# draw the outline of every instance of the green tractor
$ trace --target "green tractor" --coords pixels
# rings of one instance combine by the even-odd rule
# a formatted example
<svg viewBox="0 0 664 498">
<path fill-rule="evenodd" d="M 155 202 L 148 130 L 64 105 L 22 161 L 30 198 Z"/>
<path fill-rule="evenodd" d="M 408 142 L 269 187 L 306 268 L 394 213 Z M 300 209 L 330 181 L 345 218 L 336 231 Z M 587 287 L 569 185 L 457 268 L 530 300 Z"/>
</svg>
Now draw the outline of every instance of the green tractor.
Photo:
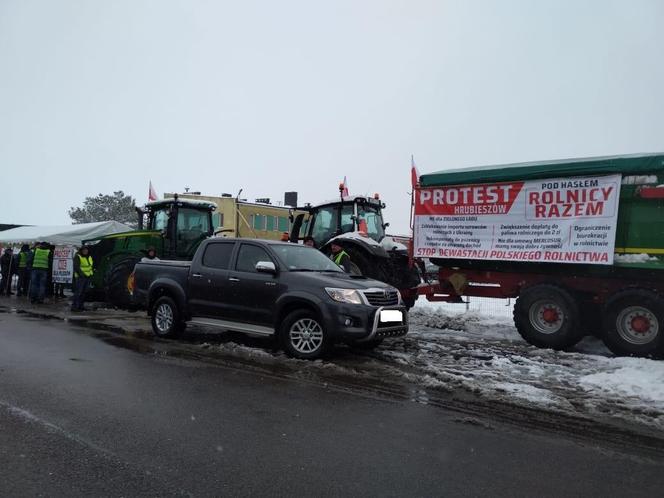
<svg viewBox="0 0 664 498">
<path fill-rule="evenodd" d="M 390 284 L 400 290 L 404 302 L 408 307 L 412 307 L 417 297 L 415 290 L 421 282 L 418 268 L 409 264 L 408 248 L 385 234 L 385 230 L 389 224 L 383 221 L 382 210 L 386 206 L 380 199 L 362 196 L 340 196 L 338 200 L 329 201 L 316 206 L 309 205 L 297 209 L 305 212 L 292 217 L 292 225 L 290 241 L 296 243 L 306 237 L 310 237 L 314 240 L 315 246 L 328 255 L 331 253 L 330 246 L 332 241 L 341 246 L 349 255 L 352 261 L 362 275 Z"/>
<path fill-rule="evenodd" d="M 119 308 L 130 308 L 132 303 L 130 289 L 130 277 L 137 262 L 146 255 L 149 248 L 154 248 L 158 257 L 162 259 L 181 260 L 191 260 L 201 241 L 213 234 L 212 212 L 218 207 L 213 202 L 179 199 L 176 194 L 173 198 L 149 202 L 142 208 L 137 207 L 138 219 L 138 230 L 120 233 L 83 241 L 84 244 L 88 244 L 95 264 L 95 272 L 92 278 L 90 289 L 90 299 L 105 301 Z"/>
</svg>

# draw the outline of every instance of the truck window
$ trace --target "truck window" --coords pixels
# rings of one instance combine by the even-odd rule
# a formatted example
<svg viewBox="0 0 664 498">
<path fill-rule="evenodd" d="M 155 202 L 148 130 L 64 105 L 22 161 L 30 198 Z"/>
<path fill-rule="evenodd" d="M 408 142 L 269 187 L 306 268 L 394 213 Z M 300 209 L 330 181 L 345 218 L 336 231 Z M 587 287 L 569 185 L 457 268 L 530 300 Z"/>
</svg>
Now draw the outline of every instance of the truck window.
<svg viewBox="0 0 664 498">
<path fill-rule="evenodd" d="M 213 243 L 206 247 L 202 262 L 203 266 L 218 269 L 228 269 L 232 252 L 234 247 L 234 243 Z"/>
<path fill-rule="evenodd" d="M 243 244 L 240 248 L 238 255 L 236 266 L 236 271 L 252 272 L 256 272 L 255 266 L 259 261 L 274 262 L 268 254 L 263 248 L 253 245 Z"/>
</svg>

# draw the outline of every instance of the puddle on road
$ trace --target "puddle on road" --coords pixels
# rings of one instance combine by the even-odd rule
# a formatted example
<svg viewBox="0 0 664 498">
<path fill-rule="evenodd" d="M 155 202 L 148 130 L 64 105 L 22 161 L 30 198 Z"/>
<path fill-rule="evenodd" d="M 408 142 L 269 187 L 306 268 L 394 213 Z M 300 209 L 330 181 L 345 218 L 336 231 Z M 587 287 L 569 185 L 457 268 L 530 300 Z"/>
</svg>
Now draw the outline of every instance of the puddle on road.
<svg viewBox="0 0 664 498">
<path fill-rule="evenodd" d="M 125 336 L 116 336 L 96 334 L 96 337 L 108 344 L 113 346 L 134 351 L 143 354 L 154 354 L 159 352 L 143 339 L 137 339 Z"/>
</svg>

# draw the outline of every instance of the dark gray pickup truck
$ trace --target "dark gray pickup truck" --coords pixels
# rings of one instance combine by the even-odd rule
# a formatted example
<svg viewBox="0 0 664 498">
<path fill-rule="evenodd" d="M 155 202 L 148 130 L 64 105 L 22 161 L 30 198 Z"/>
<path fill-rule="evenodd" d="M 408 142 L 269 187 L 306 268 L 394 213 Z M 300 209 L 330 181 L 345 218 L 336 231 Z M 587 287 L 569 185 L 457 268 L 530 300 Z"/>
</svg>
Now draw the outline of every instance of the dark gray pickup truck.
<svg viewBox="0 0 664 498">
<path fill-rule="evenodd" d="M 404 335 L 408 332 L 407 312 L 398 290 L 382 282 L 344 273 L 340 268 L 316 249 L 300 245 L 272 241 L 224 238 L 211 238 L 202 243 L 191 262 L 143 260 L 136 265 L 134 273 L 133 296 L 136 305 L 148 310 L 155 334 L 159 336 L 174 336 L 183 331 L 186 321 L 254 335 L 276 336 L 287 353 L 294 357 L 306 359 L 319 358 L 334 342 L 346 342 L 369 348 L 377 346 L 384 338 Z"/>
</svg>

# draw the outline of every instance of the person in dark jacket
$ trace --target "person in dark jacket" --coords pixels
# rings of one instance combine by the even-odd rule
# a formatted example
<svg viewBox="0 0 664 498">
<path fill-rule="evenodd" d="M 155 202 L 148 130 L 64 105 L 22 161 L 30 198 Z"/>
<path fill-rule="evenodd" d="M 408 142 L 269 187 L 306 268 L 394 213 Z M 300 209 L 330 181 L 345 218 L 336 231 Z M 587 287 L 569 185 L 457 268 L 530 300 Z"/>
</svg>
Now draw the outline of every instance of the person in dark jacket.
<svg viewBox="0 0 664 498">
<path fill-rule="evenodd" d="M 89 246 L 83 245 L 79 250 L 77 254 L 74 258 L 74 296 L 72 302 L 71 311 L 75 312 L 80 311 L 84 311 L 84 298 L 91 278 L 94 272 L 93 263 L 93 259 L 89 252 Z"/>
<path fill-rule="evenodd" d="M 30 272 L 29 267 L 31 264 L 32 254 L 28 245 L 24 244 L 21 248 L 17 256 L 18 256 L 17 270 L 18 276 L 17 296 L 27 296 L 28 294 Z"/>
<path fill-rule="evenodd" d="M 6 248 L 3 254 L 0 258 L 0 274 L 1 278 L 0 285 L 0 295 L 6 294 L 8 295 L 12 295 L 11 286 L 12 277 L 15 272 L 15 266 L 12 248 Z"/>
<path fill-rule="evenodd" d="M 306 246 L 315 248 L 316 246 L 315 240 L 310 236 L 305 236 L 303 240 L 303 244 Z"/>
</svg>

